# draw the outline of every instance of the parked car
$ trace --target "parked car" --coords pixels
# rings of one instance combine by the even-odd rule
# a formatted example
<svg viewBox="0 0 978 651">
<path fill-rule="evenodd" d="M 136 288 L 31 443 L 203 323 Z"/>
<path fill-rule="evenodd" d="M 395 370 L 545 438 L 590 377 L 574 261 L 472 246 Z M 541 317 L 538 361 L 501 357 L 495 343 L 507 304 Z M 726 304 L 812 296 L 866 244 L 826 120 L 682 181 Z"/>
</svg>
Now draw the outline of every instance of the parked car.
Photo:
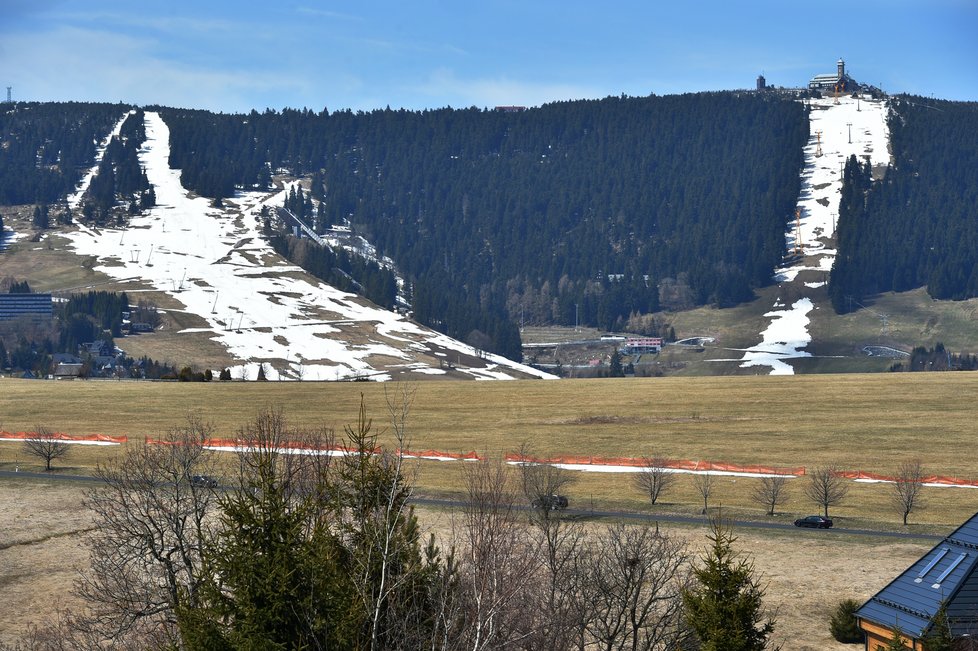
<svg viewBox="0 0 978 651">
<path fill-rule="evenodd" d="M 553 510 L 562 510 L 568 508 L 568 500 L 566 496 L 560 495 L 546 495 L 534 499 L 531 504 L 535 508 Z"/>
<path fill-rule="evenodd" d="M 191 483 L 198 486 L 209 488 L 214 488 L 218 487 L 219 483 L 217 479 L 211 476 L 205 475 L 194 475 L 191 479 Z"/>
<path fill-rule="evenodd" d="M 821 528 L 832 528 L 833 522 L 831 519 L 818 515 L 811 515 L 794 521 L 794 525 L 798 527 Z"/>
</svg>

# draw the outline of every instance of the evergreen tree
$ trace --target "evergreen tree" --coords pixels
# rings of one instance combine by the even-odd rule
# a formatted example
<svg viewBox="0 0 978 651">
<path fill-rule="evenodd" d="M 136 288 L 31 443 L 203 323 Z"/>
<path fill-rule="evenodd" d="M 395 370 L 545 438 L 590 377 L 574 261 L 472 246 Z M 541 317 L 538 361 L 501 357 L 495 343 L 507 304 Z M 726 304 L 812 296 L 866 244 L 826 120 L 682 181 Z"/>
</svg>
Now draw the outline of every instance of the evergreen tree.
<svg viewBox="0 0 978 651">
<path fill-rule="evenodd" d="M 855 599 L 844 599 L 839 604 L 830 621 L 830 628 L 833 638 L 838 641 L 844 643 L 857 643 L 863 641 L 863 632 L 859 629 L 855 615 L 860 605 Z"/>
<path fill-rule="evenodd" d="M 35 206 L 32 222 L 33 226 L 38 229 L 47 229 L 50 227 L 49 212 L 48 206 L 45 204 Z"/>
<path fill-rule="evenodd" d="M 625 373 L 622 364 L 621 355 L 617 348 L 612 353 L 610 364 L 610 377 L 624 377 Z"/>
<path fill-rule="evenodd" d="M 930 626 L 923 640 L 923 647 L 924 651 L 952 651 L 954 647 L 952 633 L 950 629 L 950 623 L 947 610 L 947 603 L 943 602 L 931 620 Z"/>
<path fill-rule="evenodd" d="M 891 636 L 887 642 L 886 646 L 877 645 L 873 651 L 907 651 L 908 647 L 904 643 L 904 637 L 901 630 L 898 626 L 893 628 Z"/>
<path fill-rule="evenodd" d="M 213 578 L 206 588 L 207 608 L 197 612 L 181 612 L 181 633 L 188 648 L 238 649 L 312 649 L 315 642 L 321 648 L 350 648 L 362 616 L 358 616 L 346 551 L 321 517 L 322 509 L 315 501 L 326 492 L 325 476 L 314 477 L 309 493 L 297 495 L 296 477 L 290 476 L 290 466 L 276 447 L 284 442 L 280 413 L 263 412 L 246 432 L 255 449 L 244 457 L 247 472 L 240 490 L 227 493 L 220 501 L 221 516 L 218 534 L 204 551 Z"/>
<path fill-rule="evenodd" d="M 773 633 L 775 624 L 772 618 L 765 617 L 762 608 L 763 589 L 755 578 L 753 564 L 732 550 L 736 540 L 727 524 L 718 518 L 711 521 L 711 532 L 708 537 L 712 544 L 702 559 L 702 565 L 694 569 L 694 584 L 683 590 L 682 597 L 687 621 L 702 643 L 701 651 L 760 651 L 766 648 L 769 636 Z"/>
<path fill-rule="evenodd" d="M 226 492 L 220 501 L 220 518 L 215 536 L 205 546 L 203 555 L 209 576 L 201 590 L 202 607 L 178 611 L 181 635 L 185 648 L 229 649 L 413 649 L 431 647 L 436 625 L 436 594 L 442 570 L 435 547 L 421 548 L 417 523 L 406 502 L 410 491 L 396 458 L 378 453 L 362 398 L 357 424 L 346 428 L 345 448 L 350 452 L 334 467 L 323 458 L 283 454 L 280 449 L 292 443 L 320 447 L 330 444 L 328 437 L 304 435 L 288 427 L 281 413 L 265 409 L 240 435 L 252 444 L 241 460 L 242 475 L 239 490 Z M 395 420 L 395 429 L 403 433 L 402 424 Z"/>
</svg>

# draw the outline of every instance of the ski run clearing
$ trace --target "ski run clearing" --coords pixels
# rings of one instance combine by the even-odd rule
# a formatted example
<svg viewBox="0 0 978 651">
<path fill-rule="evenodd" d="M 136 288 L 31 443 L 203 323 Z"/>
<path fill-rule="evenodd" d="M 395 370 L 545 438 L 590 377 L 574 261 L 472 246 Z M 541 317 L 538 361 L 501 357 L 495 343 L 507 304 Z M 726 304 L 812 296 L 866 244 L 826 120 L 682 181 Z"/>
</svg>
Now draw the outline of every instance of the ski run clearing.
<svg viewBox="0 0 978 651">
<path fill-rule="evenodd" d="M 793 368 L 786 360 L 811 356 L 805 349 L 812 339 L 808 329 L 810 321 L 809 315 L 815 307 L 809 291 L 825 285 L 825 280 L 798 282 L 799 272 L 819 272 L 826 278 L 835 260 L 836 251 L 826 247 L 826 241 L 834 235 L 839 213 L 843 169 L 846 159 L 855 154 L 860 161 L 868 160 L 874 167 L 889 163 L 889 137 L 886 120 L 887 110 L 885 101 L 848 97 L 810 100 L 810 139 L 805 149 L 805 163 L 801 180 L 801 192 L 797 206 L 800 213 L 800 224 L 793 220 L 786 234 L 787 250 L 793 253 L 800 244 L 803 255 L 795 256 L 789 264 L 776 270 L 775 280 L 783 287 L 787 282 L 793 285 L 792 296 L 803 295 L 790 305 L 783 305 L 779 299 L 765 316 L 772 318 L 769 327 L 760 333 L 761 342 L 745 351 L 740 364 L 741 368 L 754 367 L 771 367 L 771 374 L 793 374 Z"/>
<path fill-rule="evenodd" d="M 206 198 L 193 196 L 180 185 L 180 170 L 169 169 L 169 129 L 157 112 L 145 113 L 147 139 L 139 156 L 156 191 L 158 206 L 133 219 L 128 229 L 95 231 L 81 226 L 70 236 L 76 253 L 98 258 L 97 270 L 115 279 L 136 279 L 179 300 L 188 312 L 203 318 L 208 325 L 183 332 L 209 332 L 238 361 L 231 374 L 242 379 L 256 379 L 261 362 L 269 379 L 337 380 L 357 377 L 388 381 L 393 374 L 444 375 L 450 370 L 480 379 L 510 379 L 514 377 L 554 377 L 491 354 L 480 358 L 472 348 L 316 280 L 276 255 L 261 236 L 258 213 L 264 204 L 272 208 L 283 205 L 288 186 L 270 193 L 241 192 L 223 208 L 213 208 Z M 877 166 L 889 163 L 885 102 L 863 98 L 841 97 L 809 100 L 811 137 L 805 148 L 798 223 L 793 220 L 785 236 L 788 252 L 802 249 L 802 255 L 790 255 L 774 277 L 781 287 L 791 283 L 794 299 L 790 306 L 777 299 L 765 316 L 771 319 L 757 344 L 745 350 L 738 361 L 741 367 L 771 368 L 771 374 L 793 374 L 789 360 L 811 356 L 805 349 L 812 339 L 808 331 L 815 290 L 823 286 L 837 253 L 825 245 L 836 231 L 844 161 L 852 154 Z M 68 200 L 73 209 L 78 206 L 97 168 L 97 162 Z M 118 135 L 126 113 L 98 149 L 100 158 L 112 136 Z M 800 272 L 816 272 L 816 280 L 799 281 Z"/>
<path fill-rule="evenodd" d="M 233 377 L 256 380 L 261 363 L 268 379 L 335 380 L 357 378 L 384 380 L 416 374 L 429 375 L 462 374 L 478 379 L 511 379 L 515 377 L 554 377 L 494 355 L 477 355 L 473 348 L 312 278 L 274 253 L 261 234 L 258 214 L 263 204 L 272 208 L 283 205 L 287 189 L 267 193 L 243 192 L 216 209 L 207 198 L 193 196 L 180 184 L 180 170 L 169 169 L 169 129 L 158 113 L 145 112 L 147 138 L 139 157 L 155 190 L 158 205 L 141 216 L 134 217 L 128 228 L 96 231 L 83 226 L 68 235 L 77 254 L 97 257 L 96 270 L 115 279 L 135 279 L 182 302 L 186 311 L 202 318 L 208 325 L 182 332 L 208 332 L 239 363 L 231 368 Z M 77 192 L 83 193 L 92 176 L 88 174 Z"/>
</svg>

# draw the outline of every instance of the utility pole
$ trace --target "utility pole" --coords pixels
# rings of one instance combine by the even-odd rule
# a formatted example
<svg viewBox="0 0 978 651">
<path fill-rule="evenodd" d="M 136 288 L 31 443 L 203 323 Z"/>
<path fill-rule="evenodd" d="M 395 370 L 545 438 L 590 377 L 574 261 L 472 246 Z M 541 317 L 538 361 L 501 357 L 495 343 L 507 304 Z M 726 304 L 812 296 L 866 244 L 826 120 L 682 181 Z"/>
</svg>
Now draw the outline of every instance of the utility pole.
<svg viewBox="0 0 978 651">
<path fill-rule="evenodd" d="M 851 129 L 852 123 L 850 122 L 851 123 L 847 123 L 848 131 L 848 143 L 852 145 L 851 134 Z"/>
</svg>

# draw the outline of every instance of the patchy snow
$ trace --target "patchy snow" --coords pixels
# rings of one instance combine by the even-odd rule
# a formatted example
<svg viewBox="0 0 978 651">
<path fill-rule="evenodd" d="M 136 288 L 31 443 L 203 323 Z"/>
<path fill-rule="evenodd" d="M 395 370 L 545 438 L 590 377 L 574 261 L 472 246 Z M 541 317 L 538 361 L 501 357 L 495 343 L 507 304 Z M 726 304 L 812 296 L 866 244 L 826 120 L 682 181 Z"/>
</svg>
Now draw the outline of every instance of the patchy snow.
<svg viewBox="0 0 978 651">
<path fill-rule="evenodd" d="M 92 440 L 58 439 L 58 442 L 73 445 L 102 446 L 120 446 L 119 442 L 110 441 Z M 8 438 L 0 437 L 0 443 L 23 443 L 26 441 L 39 441 L 42 439 Z"/>
<path fill-rule="evenodd" d="M 768 366 L 772 368 L 772 375 L 793 374 L 793 368 L 783 360 L 812 356 L 803 350 L 812 339 L 806 328 L 810 321 L 808 314 L 813 308 L 812 300 L 806 297 L 798 300 L 788 309 L 776 310 L 766 313 L 772 320 L 767 329 L 761 333 L 762 339 L 761 343 L 746 350 L 740 367 Z"/>
<path fill-rule="evenodd" d="M 169 169 L 169 129 L 158 113 L 145 112 L 147 138 L 139 157 L 155 190 L 158 205 L 144 215 L 135 217 L 127 230 L 105 229 L 99 232 L 83 228 L 69 235 L 76 253 L 99 257 L 98 271 L 117 279 L 139 278 L 182 303 L 186 311 L 204 319 L 208 325 L 187 332 L 207 332 L 241 363 L 231 367 L 233 377 L 255 379 L 262 362 L 267 379 L 331 380 L 352 378 L 391 379 L 387 370 L 393 359 L 426 367 L 435 347 L 475 357 L 475 349 L 314 279 L 276 255 L 261 236 L 259 212 L 263 206 L 282 206 L 287 189 L 267 193 L 244 192 L 225 202 L 225 209 L 212 208 L 207 198 L 193 196 L 180 185 L 180 170 Z M 512 379 L 514 372 L 542 378 L 555 377 L 500 357 L 488 356 L 485 368 L 456 368 L 479 379 Z"/>
<path fill-rule="evenodd" d="M 810 321 L 807 315 L 812 309 L 812 300 L 805 290 L 815 290 L 825 286 L 825 280 L 796 283 L 800 272 L 831 272 L 837 250 L 828 248 L 827 241 L 833 237 L 838 219 L 842 182 L 842 171 L 846 160 L 854 154 L 861 161 L 868 161 L 875 166 L 889 163 L 889 137 L 886 120 L 888 107 L 884 101 L 839 97 L 810 100 L 810 139 L 804 150 L 805 164 L 801 178 L 801 191 L 797 205 L 800 215 L 800 220 L 791 219 L 786 235 L 786 248 L 792 255 L 799 245 L 804 256 L 788 256 L 786 265 L 775 270 L 775 281 L 781 284 L 791 283 L 803 296 L 786 311 L 778 301 L 766 316 L 772 317 L 772 323 L 761 335 L 763 341 L 745 352 L 741 367 L 769 366 L 772 374 L 793 374 L 793 368 L 786 360 L 811 356 L 804 349 L 812 339 L 807 330 Z"/>
<path fill-rule="evenodd" d="M 648 470 L 643 466 L 618 464 L 556 463 L 540 462 L 546 465 L 572 471 L 603 473 L 639 473 Z M 660 469 L 665 473 L 724 476 L 753 478 L 776 477 L 783 477 L 787 479 L 795 479 L 796 475 L 781 473 L 763 473 L 743 471 L 717 470 L 703 470 L 665 467 Z M 507 461 L 507 464 L 516 466 L 531 465 L 524 461 Z"/>
<path fill-rule="evenodd" d="M 974 489 L 978 488 L 978 485 L 964 484 L 959 484 L 940 482 L 922 482 L 920 486 L 938 488 L 965 488 Z M 876 484 L 881 483 L 892 484 L 897 483 L 893 480 L 859 478 L 852 481 L 859 483 Z"/>
</svg>

